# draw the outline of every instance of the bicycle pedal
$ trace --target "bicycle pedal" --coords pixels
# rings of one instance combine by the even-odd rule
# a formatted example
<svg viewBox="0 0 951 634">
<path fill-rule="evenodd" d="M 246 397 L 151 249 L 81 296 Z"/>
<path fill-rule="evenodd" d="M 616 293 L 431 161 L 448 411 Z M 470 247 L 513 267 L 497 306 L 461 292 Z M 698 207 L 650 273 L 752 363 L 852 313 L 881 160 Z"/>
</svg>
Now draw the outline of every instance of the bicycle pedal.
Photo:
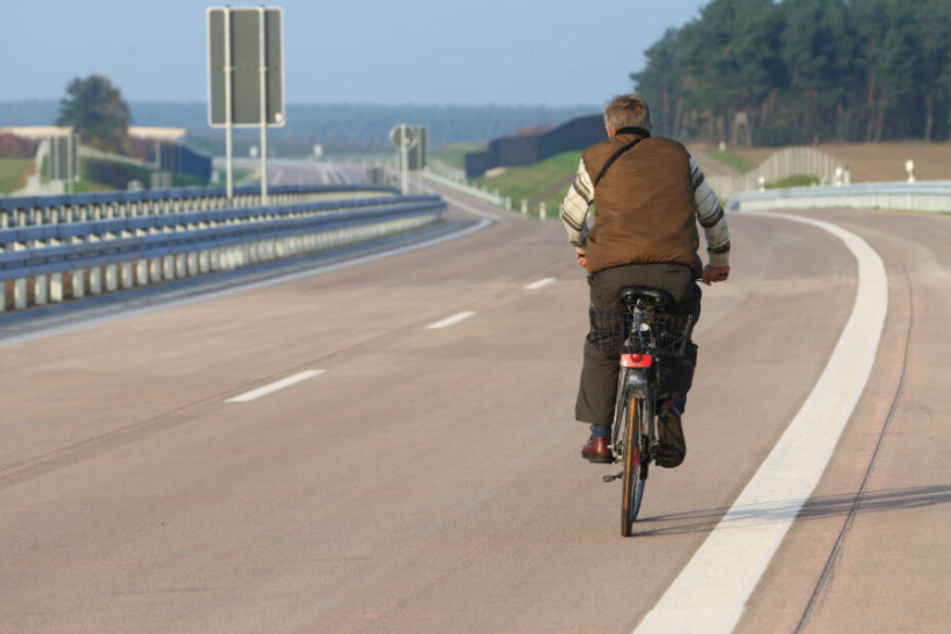
<svg viewBox="0 0 951 634">
<path fill-rule="evenodd" d="M 607 475 L 603 476 L 603 482 L 605 483 L 609 483 L 614 481 L 623 477 L 623 472 L 622 472 L 615 475 Z"/>
</svg>

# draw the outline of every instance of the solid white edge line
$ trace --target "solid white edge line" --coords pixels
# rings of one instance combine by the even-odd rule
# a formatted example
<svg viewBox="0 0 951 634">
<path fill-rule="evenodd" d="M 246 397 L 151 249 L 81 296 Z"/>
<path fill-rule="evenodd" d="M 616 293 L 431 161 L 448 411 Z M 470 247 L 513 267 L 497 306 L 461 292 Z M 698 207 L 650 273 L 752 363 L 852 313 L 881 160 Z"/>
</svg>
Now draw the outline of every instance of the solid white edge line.
<svg viewBox="0 0 951 634">
<path fill-rule="evenodd" d="M 473 311 L 465 311 L 457 314 L 438 322 L 426 326 L 426 329 L 442 329 L 462 321 L 471 317 L 477 314 Z"/>
<path fill-rule="evenodd" d="M 556 281 L 556 278 L 545 278 L 525 286 L 523 290 L 537 290 L 546 286 Z"/>
<path fill-rule="evenodd" d="M 264 386 L 225 401 L 227 403 L 245 403 L 288 387 L 325 373 L 325 370 L 309 370 L 298 373 L 292 376 Z"/>
<path fill-rule="evenodd" d="M 95 326 L 122 320 L 176 307 L 185 306 L 313 276 L 323 274 L 438 245 L 461 238 L 482 230 L 494 224 L 493 220 L 486 218 L 474 225 L 453 233 L 426 241 L 341 262 L 287 274 L 264 280 L 244 284 L 218 291 L 214 291 L 177 300 L 173 299 L 143 308 L 134 308 L 106 316 L 83 319 L 67 325 L 55 326 L 37 331 L 0 339 L 0 348 L 50 336 L 72 332 Z"/>
<path fill-rule="evenodd" d="M 732 631 L 741 619 L 746 603 L 799 512 L 819 482 L 870 376 L 886 319 L 888 300 L 887 274 L 880 256 L 860 237 L 831 223 L 795 216 L 771 214 L 743 214 L 785 219 L 819 227 L 842 240 L 853 254 L 858 264 L 858 284 L 852 313 L 824 370 L 813 390 L 779 441 L 727 513 L 653 608 L 635 630 L 635 634 L 682 633 L 724 634 Z"/>
</svg>

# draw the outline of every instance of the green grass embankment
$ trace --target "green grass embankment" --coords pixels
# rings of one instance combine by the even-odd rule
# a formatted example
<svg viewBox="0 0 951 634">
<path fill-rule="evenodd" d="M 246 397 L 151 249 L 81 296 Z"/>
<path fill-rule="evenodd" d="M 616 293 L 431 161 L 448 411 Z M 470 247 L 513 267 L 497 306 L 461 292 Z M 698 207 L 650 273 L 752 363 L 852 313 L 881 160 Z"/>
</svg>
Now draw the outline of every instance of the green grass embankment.
<svg viewBox="0 0 951 634">
<path fill-rule="evenodd" d="M 0 158 L 0 194 L 9 194 L 25 186 L 27 178 L 32 171 L 32 165 L 33 161 L 31 159 L 9 158 Z"/>
<path fill-rule="evenodd" d="M 545 202 L 547 216 L 551 218 L 557 215 L 560 206 L 577 170 L 581 155 L 580 150 L 563 153 L 531 166 L 509 168 L 503 173 L 490 177 L 475 179 L 474 183 L 479 186 L 485 186 L 491 191 L 497 190 L 502 197 L 511 197 L 513 211 L 520 211 L 523 198 L 529 202 L 529 215 L 538 216 L 539 202 Z"/>
<path fill-rule="evenodd" d="M 726 165 L 732 168 L 741 174 L 749 173 L 753 168 L 747 161 L 740 157 L 727 151 L 712 150 L 703 153 L 710 158 Z"/>
<path fill-rule="evenodd" d="M 779 189 L 801 187 L 809 187 L 820 184 L 820 178 L 810 175 L 794 175 L 778 181 L 770 182 L 765 184 L 765 189 Z"/>
</svg>

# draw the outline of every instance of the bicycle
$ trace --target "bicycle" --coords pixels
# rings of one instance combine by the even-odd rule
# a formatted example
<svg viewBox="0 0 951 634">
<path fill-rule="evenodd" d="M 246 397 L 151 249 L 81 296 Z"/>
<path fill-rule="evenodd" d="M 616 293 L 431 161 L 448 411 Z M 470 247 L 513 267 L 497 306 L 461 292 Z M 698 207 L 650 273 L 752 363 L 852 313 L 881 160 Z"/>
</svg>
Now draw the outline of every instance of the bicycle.
<svg viewBox="0 0 951 634">
<path fill-rule="evenodd" d="M 615 323 L 615 335 L 624 338 L 621 350 L 616 407 L 610 447 L 615 461 L 623 464 L 623 472 L 603 477 L 604 483 L 622 479 L 623 483 L 621 521 L 621 535 L 629 537 L 641 505 L 650 462 L 654 460 L 658 443 L 657 433 L 658 375 L 665 359 L 684 355 L 694 321 L 692 315 L 685 316 L 664 314 L 664 310 L 673 305 L 672 296 L 660 289 L 633 286 L 621 289 L 619 297 L 626 310 Z"/>
</svg>

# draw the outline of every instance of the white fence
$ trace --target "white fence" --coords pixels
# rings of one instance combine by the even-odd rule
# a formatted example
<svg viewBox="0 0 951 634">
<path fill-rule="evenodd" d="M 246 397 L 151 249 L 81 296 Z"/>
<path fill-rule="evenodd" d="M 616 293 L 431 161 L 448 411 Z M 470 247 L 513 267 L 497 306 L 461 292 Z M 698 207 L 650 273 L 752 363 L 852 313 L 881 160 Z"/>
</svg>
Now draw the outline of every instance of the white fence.
<svg viewBox="0 0 951 634">
<path fill-rule="evenodd" d="M 491 204 L 502 207 L 506 207 L 506 200 L 500 196 L 485 190 L 475 188 L 465 183 L 465 180 L 457 181 L 438 175 L 427 169 L 423 173 L 425 177 L 443 185 L 454 189 L 463 193 L 480 199 Z"/>
<path fill-rule="evenodd" d="M 738 177 L 708 176 L 708 180 L 719 197 L 724 200 L 732 198 L 736 193 L 759 190 L 761 179 L 766 183 L 781 181 L 795 175 L 815 176 L 824 185 L 833 183 L 837 168 L 846 169 L 844 165 L 829 155 L 810 147 L 791 147 L 778 151 L 753 171 Z"/>
</svg>

